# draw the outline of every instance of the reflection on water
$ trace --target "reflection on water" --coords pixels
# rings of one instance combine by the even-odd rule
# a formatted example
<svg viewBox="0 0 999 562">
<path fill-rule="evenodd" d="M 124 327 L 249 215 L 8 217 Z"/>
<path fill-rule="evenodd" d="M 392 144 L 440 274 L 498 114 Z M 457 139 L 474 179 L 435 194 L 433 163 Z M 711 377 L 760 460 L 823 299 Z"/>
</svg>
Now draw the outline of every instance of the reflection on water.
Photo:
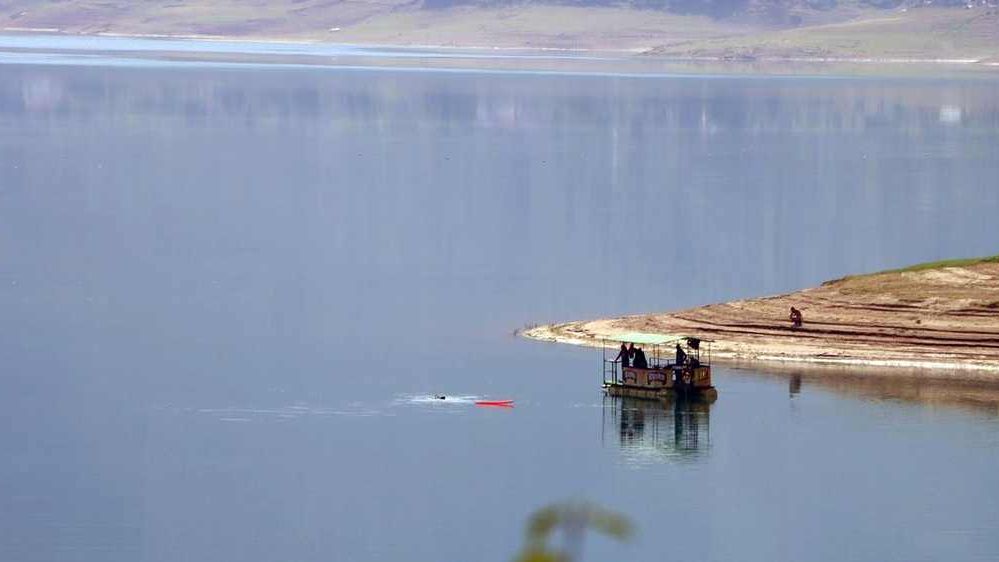
<svg viewBox="0 0 999 562">
<path fill-rule="evenodd" d="M 415 309 L 397 312 L 417 320 L 449 306 L 425 285 L 446 288 L 448 282 L 488 290 L 488 308 L 511 313 L 495 319 L 504 332 L 525 322 L 671 308 L 800 288 L 848 273 L 965 254 L 993 253 L 997 238 L 986 227 L 999 208 L 999 194 L 989 180 L 999 174 L 995 149 L 999 127 L 999 83 L 781 79 L 656 79 L 318 72 L 271 69 L 266 72 L 134 69 L 122 70 L 12 66 L 0 68 L 0 123 L 9 133 L 0 139 L 0 188 L 15 219 L 63 221 L 40 240 L 40 255 L 61 250 L 65 234 L 99 257 L 128 237 L 143 265 L 198 280 L 211 278 L 232 296 L 244 278 L 261 279 L 268 273 L 249 270 L 271 258 L 284 261 L 307 302 L 327 298 L 328 266 L 344 264 L 357 269 L 338 282 L 348 289 L 398 295 Z M 81 266 L 31 279 L 34 264 L 14 247 L 12 268 L 26 284 L 78 277 Z M 658 220 L 667 209 L 684 209 L 671 215 L 670 241 Z M 629 262 L 630 275 L 622 282 L 608 263 Z M 121 235 L 102 240 L 112 216 Z M 372 298 L 335 301 L 334 306 L 379 301 Z M 102 281 L 100 268 L 89 268 L 86 280 Z M 465 307 L 451 322 L 469 322 Z M 132 268 L 111 278 L 129 282 Z M 423 333 L 439 329 L 431 318 Z"/>
<path fill-rule="evenodd" d="M 790 375 L 789 380 L 789 395 L 793 397 L 798 395 L 801 393 L 802 381 L 801 374 L 795 373 Z"/>
<path fill-rule="evenodd" d="M 604 410 L 603 429 L 604 442 L 616 438 L 626 464 L 640 465 L 662 461 L 690 460 L 706 453 L 710 447 L 710 415 L 711 403 L 703 400 L 682 400 L 658 401 L 605 395 L 603 405 Z"/>
<path fill-rule="evenodd" d="M 811 387 L 869 400 L 913 402 L 928 406 L 958 408 L 999 416 L 999 383 L 967 379 L 969 373 L 957 371 L 895 369 L 885 370 L 873 368 L 860 369 L 835 366 L 805 366 L 770 364 L 764 366 L 743 364 L 736 368 L 741 372 L 757 376 L 778 376 L 787 378 L 788 392 L 792 398 L 801 394 L 804 388 Z"/>
<path fill-rule="evenodd" d="M 599 442 L 597 412 L 568 405 L 594 403 L 593 353 L 516 340 L 509 331 L 528 322 L 661 310 L 794 289 L 844 274 L 952 256 L 995 253 L 999 207 L 999 82 L 695 77 L 683 79 L 267 69 L 0 65 L 0 403 L 12 430 L 0 434 L 0 559 L 20 562 L 174 560 L 507 560 L 533 504 L 586 492 L 608 474 L 616 483 L 613 505 L 643 521 L 671 521 L 671 558 L 699 560 L 966 560 L 999 552 L 981 526 L 999 516 L 981 492 L 993 488 L 999 460 L 993 421 L 946 409 L 931 411 L 857 398 L 982 401 L 963 386 L 851 383 L 849 377 L 738 376 L 719 368 L 723 406 L 607 399 Z M 646 465 L 668 484 L 694 465 L 708 469 L 721 506 L 690 486 L 649 487 Z M 516 398 L 518 408 L 504 411 L 430 399 L 433 393 Z M 593 551 L 594 559 L 660 560 L 663 546 L 649 540 L 629 553 Z M 922 543 L 903 542 L 883 529 L 906 529 Z M 960 478 L 940 478 L 957 465 Z"/>
</svg>

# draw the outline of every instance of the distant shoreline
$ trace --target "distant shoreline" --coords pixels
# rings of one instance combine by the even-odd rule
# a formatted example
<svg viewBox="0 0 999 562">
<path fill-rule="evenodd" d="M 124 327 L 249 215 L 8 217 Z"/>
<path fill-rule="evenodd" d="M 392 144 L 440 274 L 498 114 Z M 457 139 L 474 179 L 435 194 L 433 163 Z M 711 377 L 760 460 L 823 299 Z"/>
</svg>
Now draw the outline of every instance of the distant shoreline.
<svg viewBox="0 0 999 562">
<path fill-rule="evenodd" d="M 764 49 L 756 55 L 755 48 L 743 48 L 730 52 L 717 53 L 692 51 L 688 52 L 676 48 L 614 47 L 575 47 L 531 44 L 517 45 L 484 45 L 473 43 L 438 44 L 405 42 L 391 43 L 353 39 L 334 41 L 315 38 L 262 35 L 173 34 L 169 33 L 79 32 L 57 28 L 8 26 L 0 29 L 0 35 L 72 38 L 95 38 L 174 41 L 193 41 L 211 43 L 284 45 L 295 46 L 321 46 L 369 49 L 429 50 L 444 53 L 452 52 L 511 53 L 533 53 L 557 55 L 593 55 L 600 54 L 633 57 L 638 60 L 672 63 L 720 63 L 737 65 L 770 64 L 777 65 L 787 63 L 820 65 L 847 64 L 878 66 L 936 65 L 960 67 L 999 68 L 999 57 L 952 57 L 844 56 L 829 54 L 818 56 L 805 56 L 791 52 L 783 55 L 770 53 Z M 153 53 L 159 49 L 142 49 Z M 752 41 L 751 35 L 746 41 Z"/>
<path fill-rule="evenodd" d="M 729 302 L 673 312 L 542 325 L 518 332 L 529 339 L 594 347 L 615 347 L 628 333 L 641 332 L 677 338 L 693 336 L 712 341 L 712 356 L 724 362 L 767 362 L 939 370 L 935 375 L 994 381 L 999 379 L 999 256 L 989 258 L 915 266 L 901 270 L 844 278 L 813 288 L 781 295 Z M 803 310 L 805 325 L 799 329 L 792 328 L 787 317 L 791 305 Z"/>
<path fill-rule="evenodd" d="M 76 33 L 55 29 L 9 28 L 0 28 L 0 35 L 41 36 L 49 35 L 63 37 L 166 40 L 177 41 L 196 41 L 241 44 L 256 44 L 338 46 L 362 48 L 376 48 L 452 50 L 513 51 L 571 53 L 606 53 L 639 54 L 644 53 L 646 49 L 606 49 L 573 47 L 529 47 L 505 46 L 455 45 L 413 44 L 390 44 L 374 42 L 348 42 L 326 41 L 315 39 L 298 39 L 267 36 L 233 36 L 186 34 L 124 33 Z"/>
</svg>

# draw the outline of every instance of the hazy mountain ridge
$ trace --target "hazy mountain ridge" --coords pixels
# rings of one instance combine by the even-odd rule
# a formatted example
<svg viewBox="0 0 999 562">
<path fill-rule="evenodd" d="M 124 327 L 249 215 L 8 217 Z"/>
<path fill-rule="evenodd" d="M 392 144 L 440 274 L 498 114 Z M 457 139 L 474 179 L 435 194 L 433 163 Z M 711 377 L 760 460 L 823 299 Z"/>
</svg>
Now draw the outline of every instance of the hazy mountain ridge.
<svg viewBox="0 0 999 562">
<path fill-rule="evenodd" d="M 814 12 L 821 17 L 824 13 L 832 17 L 841 17 L 857 10 L 912 8 L 926 6 L 947 7 L 990 6 L 989 0 L 793 0 L 626 0 L 622 1 L 606 0 L 553 0 L 549 1 L 521 0 L 423 0 L 419 5 L 426 9 L 436 9 L 473 6 L 480 7 L 511 7 L 531 5 L 554 5 L 580 7 L 623 7 L 644 10 L 660 10 L 683 15 L 706 15 L 717 18 L 753 19 L 766 23 L 782 24 L 800 22 L 805 13 Z M 992 0 L 991 5 L 995 6 L 999 2 Z M 840 10 L 838 14 L 831 12 Z"/>
<path fill-rule="evenodd" d="M 556 6 L 582 8 L 609 8 L 662 11 L 682 15 L 705 15 L 720 19 L 744 19 L 777 24 L 798 23 L 809 16 L 841 19 L 859 10 L 908 8 L 924 6 L 949 7 L 998 6 L 999 0 L 260 0 L 245 2 L 234 0 L 178 0 L 131 2 L 126 0 L 110 1 L 76 0 L 9 0 L 0 2 L 0 22 L 9 26 L 18 22 L 57 27 L 79 23 L 114 25 L 115 21 L 137 19 L 145 23 L 168 20 L 174 17 L 192 18 L 191 25 L 219 25 L 225 20 L 248 27 L 272 25 L 281 21 L 314 18 L 320 21 L 332 17 L 348 24 L 381 12 L 418 9 L 435 10 L 454 8 L 514 9 L 536 6 Z"/>
</svg>

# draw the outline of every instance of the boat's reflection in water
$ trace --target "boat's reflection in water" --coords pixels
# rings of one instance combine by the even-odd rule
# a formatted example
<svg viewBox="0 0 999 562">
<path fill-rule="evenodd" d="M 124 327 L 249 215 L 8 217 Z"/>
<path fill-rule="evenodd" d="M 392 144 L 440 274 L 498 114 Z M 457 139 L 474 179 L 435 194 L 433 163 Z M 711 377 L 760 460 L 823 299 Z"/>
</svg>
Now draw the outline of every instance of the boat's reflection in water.
<svg viewBox="0 0 999 562">
<path fill-rule="evenodd" d="M 710 416 L 711 402 L 702 400 L 676 399 L 665 401 L 649 400 L 625 397 L 603 396 L 603 444 L 608 445 L 617 444 L 620 448 L 623 460 L 628 464 L 642 465 L 651 463 L 694 460 L 707 453 L 710 447 Z"/>
</svg>

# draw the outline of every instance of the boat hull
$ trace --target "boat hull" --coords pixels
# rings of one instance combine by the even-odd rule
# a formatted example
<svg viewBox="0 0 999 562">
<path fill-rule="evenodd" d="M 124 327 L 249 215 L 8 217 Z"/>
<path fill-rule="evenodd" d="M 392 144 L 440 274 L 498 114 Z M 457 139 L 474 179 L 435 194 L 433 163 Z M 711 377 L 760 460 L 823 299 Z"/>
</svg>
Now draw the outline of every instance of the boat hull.
<svg viewBox="0 0 999 562">
<path fill-rule="evenodd" d="M 679 397 L 694 397 L 714 402 L 717 398 L 718 393 L 715 387 L 696 387 L 687 389 L 679 388 L 654 388 L 622 384 L 609 383 L 604 385 L 605 392 L 609 395 L 652 400 L 670 400 Z"/>
<path fill-rule="evenodd" d="M 713 400 L 717 397 L 717 391 L 712 384 L 710 366 L 693 364 L 680 366 L 672 365 L 648 369 L 632 367 L 623 367 L 620 378 L 615 374 L 612 380 L 604 380 L 604 389 L 609 395 L 651 399 L 671 399 L 675 397 L 702 397 Z"/>
</svg>

